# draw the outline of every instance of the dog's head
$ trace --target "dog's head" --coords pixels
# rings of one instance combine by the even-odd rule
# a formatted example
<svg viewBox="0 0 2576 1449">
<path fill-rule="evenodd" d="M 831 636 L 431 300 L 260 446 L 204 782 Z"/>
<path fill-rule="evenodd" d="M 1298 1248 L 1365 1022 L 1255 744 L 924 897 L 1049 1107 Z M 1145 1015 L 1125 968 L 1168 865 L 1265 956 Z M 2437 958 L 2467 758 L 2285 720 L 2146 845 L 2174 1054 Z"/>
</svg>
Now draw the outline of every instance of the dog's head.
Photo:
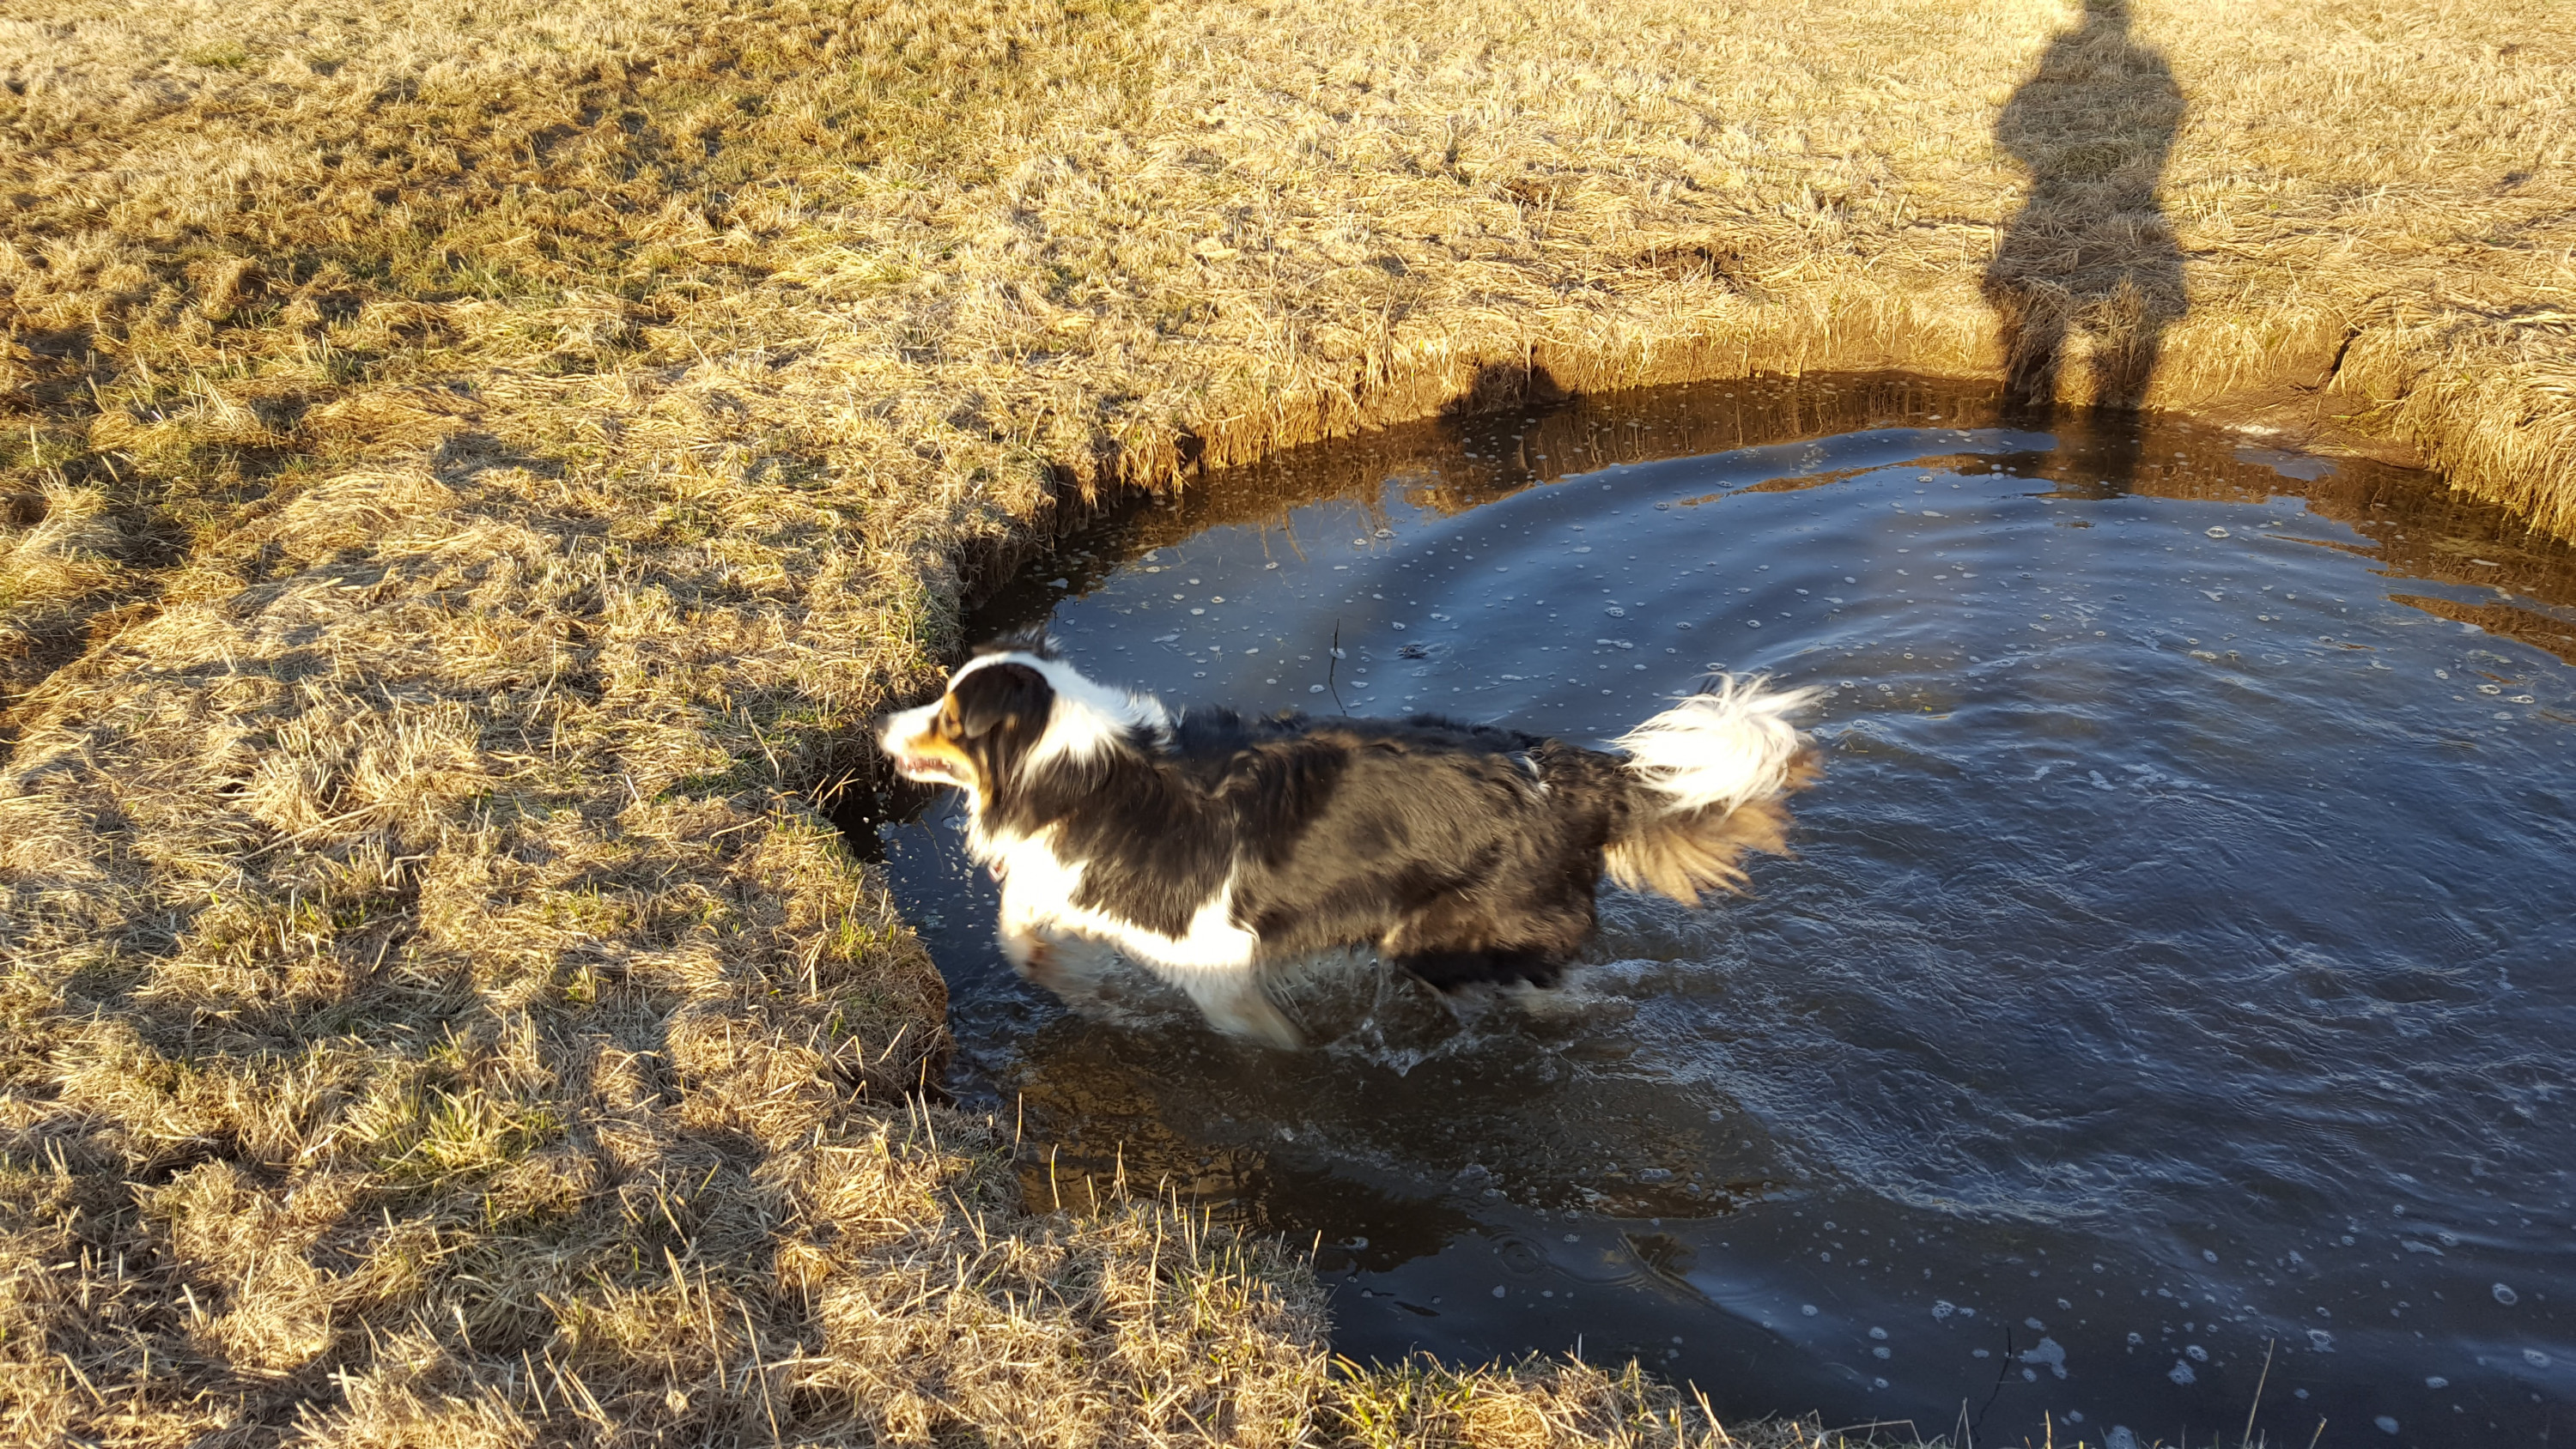
<svg viewBox="0 0 2576 1449">
<path fill-rule="evenodd" d="M 976 659 L 955 673 L 939 701 L 890 716 L 879 741 L 901 775 L 919 782 L 960 786 L 982 799 L 994 783 L 1015 775 L 1043 737 L 1054 709 L 1056 691 L 1034 662 L 999 653 Z"/>
<path fill-rule="evenodd" d="M 1100 687 L 1059 659 L 1024 648 L 1008 648 L 976 657 L 954 672 L 940 700 L 889 716 L 879 743 L 905 779 L 964 788 L 979 808 L 992 800 L 999 790 L 1044 763 L 1095 758 L 1132 730 L 1163 725 L 1167 717 L 1157 701 Z"/>
</svg>

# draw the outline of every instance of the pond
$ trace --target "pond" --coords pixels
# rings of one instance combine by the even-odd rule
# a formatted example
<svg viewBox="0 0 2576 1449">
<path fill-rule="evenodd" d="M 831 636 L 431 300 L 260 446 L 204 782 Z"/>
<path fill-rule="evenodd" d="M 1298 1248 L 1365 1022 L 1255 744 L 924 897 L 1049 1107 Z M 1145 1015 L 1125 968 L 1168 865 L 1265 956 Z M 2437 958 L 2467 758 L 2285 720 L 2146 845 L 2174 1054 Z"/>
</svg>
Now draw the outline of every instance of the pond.
<svg viewBox="0 0 2576 1449">
<path fill-rule="evenodd" d="M 1189 704 L 1387 715 L 1424 710 L 1600 743 L 1718 668 L 1829 688 L 1813 719 L 1827 774 L 1798 804 L 1797 857 L 1756 861 L 1751 895 L 1701 912 L 1605 891 L 1602 931 L 1569 989 L 1533 1000 L 1438 994 L 1352 962 L 1295 985 L 1284 1000 L 1319 1046 L 1287 1054 L 1222 1038 L 1140 973 L 1073 1009 L 1014 978 L 992 942 L 994 888 L 961 855 L 953 800 L 899 802 L 877 833 L 899 894 L 952 983 L 958 1094 L 1025 1118 L 1035 1203 L 1076 1200 L 1118 1172 L 1315 1248 L 1343 1354 L 1638 1356 L 1730 1416 L 1821 1411 L 1828 1423 L 1907 1422 L 1920 1434 L 2147 1444 L 2252 1432 L 2282 1442 L 2533 1443 L 2576 1415 L 2576 1142 L 2568 1064 L 2576 1054 L 2576 559 L 2416 472 L 2302 455 L 2188 418 L 2011 417 L 1978 388 L 1877 376 L 1675 389 L 1416 426 L 1295 453 L 1102 518 L 1006 587 L 974 621 L 983 634 L 1044 619 L 1084 671 Z"/>
</svg>

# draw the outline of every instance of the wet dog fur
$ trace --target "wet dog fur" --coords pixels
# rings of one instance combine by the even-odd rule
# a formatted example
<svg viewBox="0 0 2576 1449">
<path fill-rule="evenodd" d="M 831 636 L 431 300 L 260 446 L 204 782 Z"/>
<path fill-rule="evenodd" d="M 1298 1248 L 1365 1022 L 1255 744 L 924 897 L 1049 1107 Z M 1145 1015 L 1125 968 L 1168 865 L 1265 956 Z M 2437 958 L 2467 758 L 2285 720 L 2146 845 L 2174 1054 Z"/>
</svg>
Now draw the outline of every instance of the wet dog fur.
<svg viewBox="0 0 2576 1449">
<path fill-rule="evenodd" d="M 1617 753 L 1426 714 L 1393 721 L 1245 715 L 1219 708 L 1174 713 L 1156 699 L 1090 681 L 1040 639 L 1013 639 L 956 670 L 940 700 L 888 717 L 879 742 L 904 777 L 963 789 L 971 806 L 967 847 L 1001 882 L 1000 943 L 1016 970 L 1052 985 L 1066 936 L 1109 945 L 1186 992 L 1219 1029 L 1285 1048 L 1300 1036 L 1261 988 L 1269 971 L 1336 949 L 1366 947 L 1444 991 L 1485 982 L 1552 986 L 1596 927 L 1595 893 L 1601 878 L 1696 906 L 1705 890 L 1742 888 L 1746 851 L 1785 852 L 1786 795 L 1816 778 L 1816 752 L 1790 720 L 1813 692 L 1768 690 L 1760 678 L 1720 679 L 1620 738 Z"/>
</svg>

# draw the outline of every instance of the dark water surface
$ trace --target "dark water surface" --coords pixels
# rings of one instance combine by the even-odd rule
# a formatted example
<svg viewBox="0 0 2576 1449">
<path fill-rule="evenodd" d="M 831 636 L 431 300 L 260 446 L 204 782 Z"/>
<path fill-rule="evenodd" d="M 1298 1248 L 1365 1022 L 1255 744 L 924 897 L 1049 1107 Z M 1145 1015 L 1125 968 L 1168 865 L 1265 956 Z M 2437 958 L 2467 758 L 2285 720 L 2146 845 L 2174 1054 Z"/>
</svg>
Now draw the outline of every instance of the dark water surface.
<svg viewBox="0 0 2576 1449">
<path fill-rule="evenodd" d="M 2576 1052 L 2576 561 L 2412 472 L 2287 454 L 2213 426 L 2073 416 L 2016 429 L 1977 391 L 1878 378 L 1669 391 L 1415 428 L 1298 453 L 1105 520 L 1004 591 L 979 628 L 1047 619 L 1084 670 L 1189 703 L 1388 714 L 1422 709 L 1598 742 L 1718 666 L 1833 687 L 1816 722 L 1829 773 L 1799 804 L 1801 856 L 1757 864 L 1753 897 L 1702 913 L 1614 894 L 1576 988 L 1543 1001 L 1459 1000 L 1353 969 L 1302 985 L 1291 1004 L 1324 1046 L 1291 1056 L 1225 1040 L 1140 975 L 1078 1013 L 1014 979 L 992 944 L 993 888 L 962 861 L 949 802 L 882 832 L 898 887 L 954 988 L 960 1094 L 1025 1110 L 1038 1200 L 1123 1169 L 1318 1248 L 1342 1353 L 1639 1355 L 1731 1415 L 1806 1411 L 2000 1440 L 2175 1441 L 2254 1431 L 2283 1443 L 2502 1443 L 2576 1432 L 2576 1145 L 2569 1061 Z"/>
</svg>

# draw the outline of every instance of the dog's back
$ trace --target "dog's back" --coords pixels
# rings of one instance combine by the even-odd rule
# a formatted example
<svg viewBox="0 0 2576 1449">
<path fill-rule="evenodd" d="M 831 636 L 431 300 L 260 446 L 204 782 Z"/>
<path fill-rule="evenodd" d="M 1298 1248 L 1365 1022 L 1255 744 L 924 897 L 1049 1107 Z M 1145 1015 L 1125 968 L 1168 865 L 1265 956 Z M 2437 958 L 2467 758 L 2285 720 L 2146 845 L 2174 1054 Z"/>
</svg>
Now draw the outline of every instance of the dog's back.
<svg viewBox="0 0 2576 1449">
<path fill-rule="evenodd" d="M 1617 757 L 1514 731 L 1423 716 L 1397 721 L 1275 717 L 1247 720 L 1226 711 L 1190 712 L 1176 721 L 1168 747 L 1173 766 L 1223 806 L 1210 821 L 1231 835 L 1235 917 L 1262 938 L 1265 956 L 1292 957 L 1353 944 L 1377 944 L 1393 962 L 1447 987 L 1485 979 L 1550 980 L 1594 926 L 1593 893 L 1607 841 L 1623 822 L 1630 791 Z"/>
</svg>

